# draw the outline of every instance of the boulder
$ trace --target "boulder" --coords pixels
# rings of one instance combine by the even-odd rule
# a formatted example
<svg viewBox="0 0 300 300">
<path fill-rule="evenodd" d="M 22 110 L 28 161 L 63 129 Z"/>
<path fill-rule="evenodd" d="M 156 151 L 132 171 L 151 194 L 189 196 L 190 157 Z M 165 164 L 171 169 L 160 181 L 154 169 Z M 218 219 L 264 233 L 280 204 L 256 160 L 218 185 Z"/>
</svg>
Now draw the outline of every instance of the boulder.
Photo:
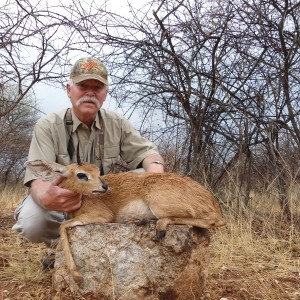
<svg viewBox="0 0 300 300">
<path fill-rule="evenodd" d="M 91 293 L 95 295 L 100 299 L 144 300 L 199 299 L 202 295 L 208 273 L 209 257 L 209 235 L 207 230 L 195 228 L 185 225 L 169 225 L 165 237 L 159 240 L 156 238 L 155 223 L 151 223 L 141 226 L 134 224 L 119 224 L 113 223 L 110 224 L 77 226 L 68 230 L 68 234 L 72 253 L 78 269 L 82 277 L 82 281 L 78 284 L 75 283 L 65 264 L 64 254 L 59 243 L 57 248 L 53 281 L 55 289 L 70 288 L 72 292 Z"/>
</svg>

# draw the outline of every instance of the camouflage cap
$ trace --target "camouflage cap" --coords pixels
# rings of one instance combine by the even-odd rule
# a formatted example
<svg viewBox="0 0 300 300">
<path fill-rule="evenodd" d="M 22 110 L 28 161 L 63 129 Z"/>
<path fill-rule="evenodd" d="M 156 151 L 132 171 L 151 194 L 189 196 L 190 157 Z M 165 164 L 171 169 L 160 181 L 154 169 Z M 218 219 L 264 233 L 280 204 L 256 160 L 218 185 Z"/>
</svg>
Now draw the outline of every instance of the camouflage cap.
<svg viewBox="0 0 300 300">
<path fill-rule="evenodd" d="M 100 61 L 94 58 L 90 57 L 86 58 L 83 58 L 78 60 L 73 66 L 71 70 L 70 76 L 70 80 L 74 83 L 78 83 L 85 80 L 92 79 L 98 80 L 106 85 L 108 85 L 108 73 L 106 68 L 104 64 Z"/>
</svg>

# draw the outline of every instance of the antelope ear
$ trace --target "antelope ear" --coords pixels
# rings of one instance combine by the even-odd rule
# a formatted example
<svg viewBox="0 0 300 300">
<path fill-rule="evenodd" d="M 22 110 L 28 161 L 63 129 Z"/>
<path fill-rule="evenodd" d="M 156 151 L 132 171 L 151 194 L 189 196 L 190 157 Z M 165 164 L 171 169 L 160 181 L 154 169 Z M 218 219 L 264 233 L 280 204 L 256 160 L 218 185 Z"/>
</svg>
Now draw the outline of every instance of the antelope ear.
<svg viewBox="0 0 300 300">
<path fill-rule="evenodd" d="M 41 179 L 48 180 L 52 180 L 56 178 L 58 176 L 68 177 L 68 172 L 66 167 L 60 164 L 51 161 L 43 160 L 36 160 L 32 161 L 28 161 L 25 163 L 25 167 L 29 168 L 33 173 L 36 176 Z"/>
</svg>

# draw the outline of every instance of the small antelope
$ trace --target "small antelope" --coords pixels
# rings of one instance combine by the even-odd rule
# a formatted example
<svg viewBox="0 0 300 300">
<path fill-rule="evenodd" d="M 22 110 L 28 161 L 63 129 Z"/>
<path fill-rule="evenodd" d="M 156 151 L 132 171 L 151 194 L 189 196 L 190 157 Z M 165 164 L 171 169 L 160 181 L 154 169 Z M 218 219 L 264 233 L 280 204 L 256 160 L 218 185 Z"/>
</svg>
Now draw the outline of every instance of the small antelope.
<svg viewBox="0 0 300 300">
<path fill-rule="evenodd" d="M 213 195 L 201 185 L 190 178 L 172 173 L 120 173 L 101 176 L 98 167 L 87 163 L 64 166 L 56 163 L 43 160 L 28 161 L 26 164 L 40 179 L 51 180 L 60 175 L 65 178 L 59 186 L 83 195 L 83 201 L 80 209 L 69 215 L 70 219 L 60 225 L 61 242 L 66 259 L 66 263 L 75 281 L 79 282 L 81 277 L 77 269 L 71 253 L 67 233 L 67 228 L 88 224 L 119 223 L 126 223 L 133 222 L 142 223 L 152 220 L 157 220 L 156 229 L 158 239 L 163 237 L 169 224 L 184 224 L 204 228 L 212 228 L 222 226 L 225 222 L 221 215 L 220 209 Z"/>
</svg>

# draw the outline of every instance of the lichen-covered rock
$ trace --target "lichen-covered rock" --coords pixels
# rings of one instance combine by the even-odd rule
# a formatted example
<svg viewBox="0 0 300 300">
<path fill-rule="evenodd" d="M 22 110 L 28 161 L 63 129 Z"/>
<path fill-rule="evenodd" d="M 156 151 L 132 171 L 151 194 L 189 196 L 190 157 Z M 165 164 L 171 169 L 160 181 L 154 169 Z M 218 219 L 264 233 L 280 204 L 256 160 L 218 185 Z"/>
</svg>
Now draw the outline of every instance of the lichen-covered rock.
<svg viewBox="0 0 300 300">
<path fill-rule="evenodd" d="M 54 288 L 59 289 L 68 287 L 73 291 L 79 291 L 83 293 L 92 293 L 99 296 L 99 299 L 146 300 L 198 299 L 202 295 L 206 280 L 209 261 L 209 239 L 208 232 L 185 225 L 170 225 L 165 237 L 160 240 L 156 239 L 154 222 L 141 226 L 133 224 L 112 224 L 77 226 L 68 231 L 72 254 L 79 271 L 83 279 L 79 285 L 75 283 L 66 267 L 63 251 L 59 245 L 57 250 L 54 277 Z"/>
</svg>

